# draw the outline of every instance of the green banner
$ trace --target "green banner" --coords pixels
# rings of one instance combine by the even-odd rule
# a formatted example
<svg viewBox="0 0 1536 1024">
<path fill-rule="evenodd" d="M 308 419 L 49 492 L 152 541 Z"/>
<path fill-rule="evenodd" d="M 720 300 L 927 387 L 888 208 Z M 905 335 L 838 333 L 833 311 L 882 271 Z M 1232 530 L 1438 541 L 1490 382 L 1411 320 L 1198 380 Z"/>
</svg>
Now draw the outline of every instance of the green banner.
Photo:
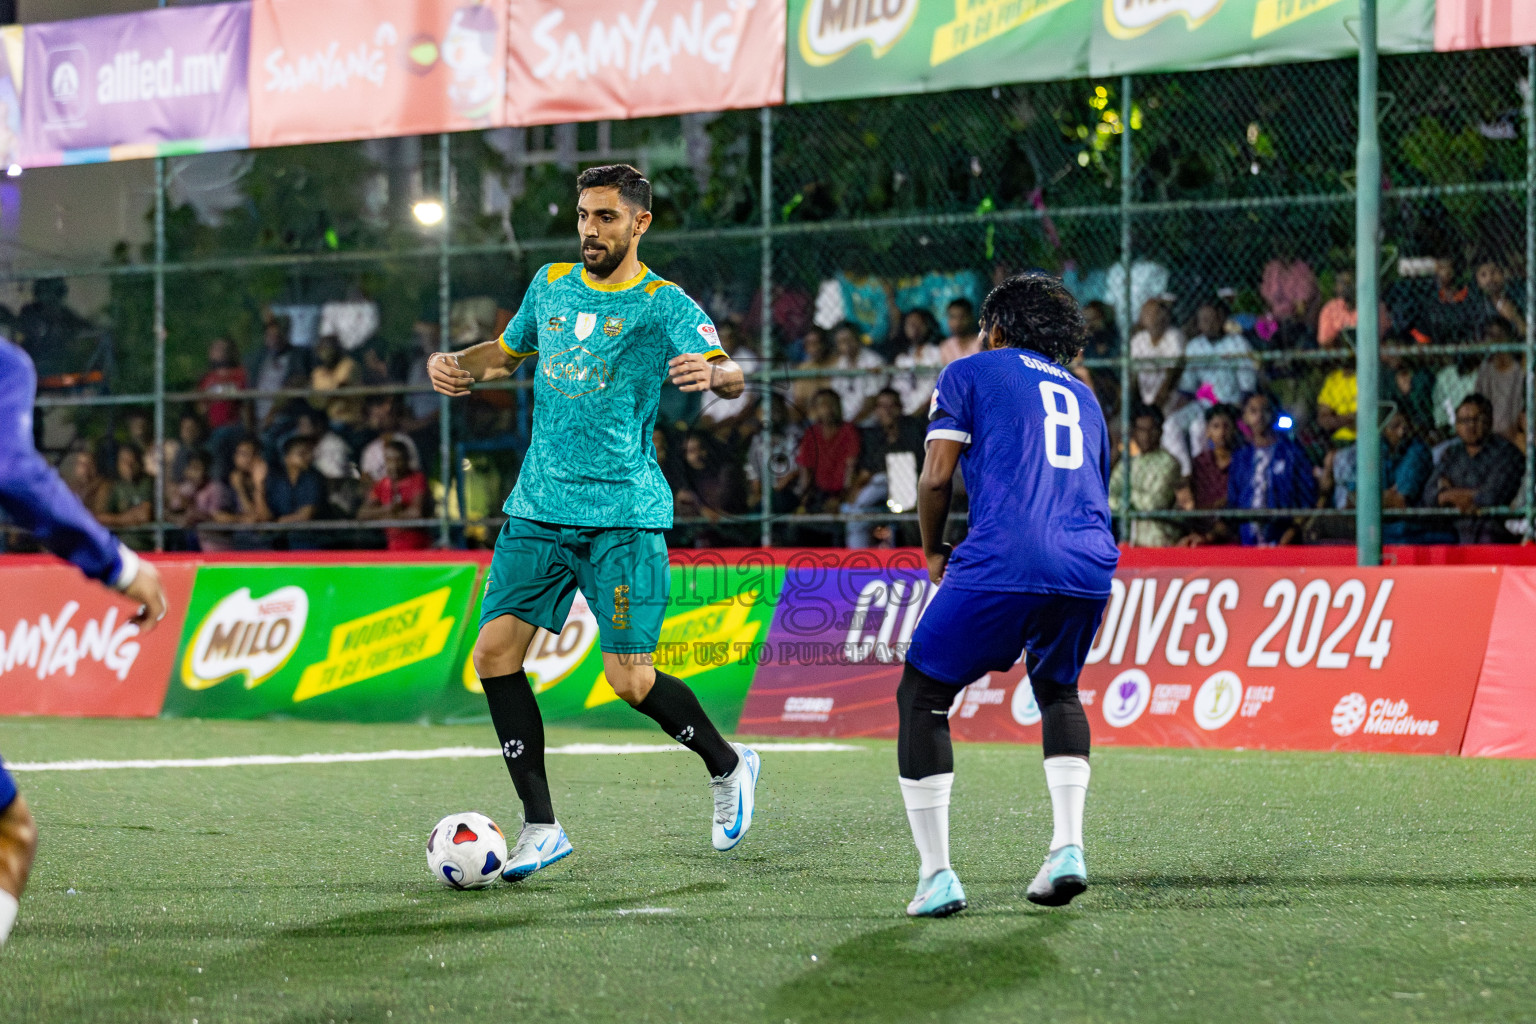
<svg viewBox="0 0 1536 1024">
<path fill-rule="evenodd" d="M 465 616 L 479 568 L 471 564 L 419 563 L 366 565 L 252 565 L 199 567 L 193 588 L 181 645 L 163 710 L 167 716 L 249 718 L 275 714 L 304 718 L 367 721 L 411 720 L 434 713 L 463 641 Z"/>
<path fill-rule="evenodd" d="M 768 651 L 764 645 L 784 574 L 784 567 L 759 564 L 673 566 L 669 602 L 656 655 L 657 667 L 687 681 L 712 719 L 724 730 L 734 730 L 750 689 L 757 663 Z M 578 592 L 564 629 L 557 635 L 540 630 L 524 662 L 546 720 L 597 727 L 652 727 L 648 719 L 638 715 L 616 696 L 604 675 L 597 616 Z M 483 718 L 488 714 L 471 658 L 479 612 L 478 598 L 453 677 L 431 717 L 451 721 Z"/>
<path fill-rule="evenodd" d="M 795 102 L 981 87 L 997 84 L 1082 77 L 1086 74 L 1095 0 L 789 0 L 786 101 Z"/>
<path fill-rule="evenodd" d="M 1090 64 L 1094 77 L 1148 71 L 1175 71 L 1324 59 L 1353 55 L 1358 49 L 1359 8 L 1355 0 L 1101 0 L 1094 20 Z M 1383 52 L 1416 52 L 1433 50 L 1434 0 L 1381 0 L 1378 6 L 1379 46 Z"/>
</svg>

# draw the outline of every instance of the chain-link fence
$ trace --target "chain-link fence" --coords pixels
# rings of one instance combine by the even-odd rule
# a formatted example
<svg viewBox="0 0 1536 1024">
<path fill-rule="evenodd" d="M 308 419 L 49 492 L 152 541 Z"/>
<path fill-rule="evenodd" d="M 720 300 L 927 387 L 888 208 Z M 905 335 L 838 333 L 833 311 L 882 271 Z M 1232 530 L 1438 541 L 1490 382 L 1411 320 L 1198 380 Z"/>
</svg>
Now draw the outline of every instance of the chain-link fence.
<svg viewBox="0 0 1536 1024">
<path fill-rule="evenodd" d="M 655 220 L 643 257 L 707 307 L 753 380 L 746 400 L 702 403 L 665 388 L 657 452 L 678 499 L 677 544 L 888 544 L 913 542 L 922 417 L 939 367 L 976 347 L 974 312 L 996 279 L 1029 268 L 1060 275 L 1089 310 L 1092 336 L 1076 371 L 1095 388 L 1124 461 L 1112 482 L 1121 535 L 1136 544 L 1349 542 L 1354 536 L 1355 61 L 1333 62 L 1034 85 L 674 118 L 223 154 L 145 165 L 29 170 L 20 184 L 24 216 L 9 253 L 14 332 L 39 362 L 41 438 L 81 494 L 142 542 L 172 546 L 359 545 L 390 543 L 485 542 L 528 442 L 532 396 L 529 371 L 454 405 L 431 395 L 421 371 L 427 352 L 485 338 L 502 326 L 540 265 L 572 258 L 573 177 L 584 166 L 623 160 L 640 164 L 656 186 Z M 1529 53 L 1507 50 L 1387 58 L 1381 63 L 1384 533 L 1388 542 L 1506 541 L 1530 534 L 1532 227 L 1536 166 Z M 326 496 L 313 521 L 252 513 L 251 459 L 269 459 L 278 474 L 293 437 L 310 438 Z M 117 203 L 122 238 L 83 242 L 93 210 L 49 201 L 86 180 Z M 404 499 L 381 460 L 392 438 L 433 483 L 424 499 Z M 119 462 L 146 450 L 150 474 Z"/>
</svg>

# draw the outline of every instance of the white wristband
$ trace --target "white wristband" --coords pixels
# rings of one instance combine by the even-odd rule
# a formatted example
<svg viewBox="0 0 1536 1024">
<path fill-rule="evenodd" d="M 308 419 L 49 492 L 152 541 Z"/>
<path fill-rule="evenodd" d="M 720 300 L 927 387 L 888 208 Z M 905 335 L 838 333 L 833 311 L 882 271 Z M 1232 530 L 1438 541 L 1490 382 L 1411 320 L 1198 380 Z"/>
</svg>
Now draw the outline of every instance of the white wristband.
<svg viewBox="0 0 1536 1024">
<path fill-rule="evenodd" d="M 118 546 L 121 563 L 120 571 L 110 585 L 119 592 L 125 592 L 133 583 L 139 573 L 140 565 L 140 558 L 136 552 L 119 542 Z"/>
</svg>

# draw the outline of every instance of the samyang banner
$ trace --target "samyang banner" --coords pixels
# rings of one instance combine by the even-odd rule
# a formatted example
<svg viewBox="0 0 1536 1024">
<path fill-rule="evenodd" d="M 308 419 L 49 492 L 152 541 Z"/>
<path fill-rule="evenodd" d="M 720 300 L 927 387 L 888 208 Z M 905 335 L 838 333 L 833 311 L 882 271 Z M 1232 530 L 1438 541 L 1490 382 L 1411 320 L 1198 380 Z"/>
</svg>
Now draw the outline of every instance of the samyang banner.
<svg viewBox="0 0 1536 1024">
<path fill-rule="evenodd" d="M 147 637 L 130 620 L 135 605 L 85 577 L 74 567 L 62 562 L 5 567 L 5 586 L 0 589 L 0 715 L 147 717 L 159 714 L 176 652 L 195 570 L 191 564 L 158 564 L 167 601 L 167 615 Z"/>
<path fill-rule="evenodd" d="M 251 137 L 254 147 L 447 132 L 489 127 L 499 123 L 504 111 L 505 3 L 458 0 L 255 0 L 252 12 L 250 73 Z"/>
<path fill-rule="evenodd" d="M 1096 5 L 1089 65 L 1094 76 L 1146 71 L 1198 70 L 1207 68 L 1306 61 L 1350 56 L 1358 52 L 1358 4 L 1352 0 L 1104 0 Z M 1378 42 L 1382 52 L 1419 52 L 1432 50 L 1435 0 L 1380 0 L 1378 7 Z"/>
<path fill-rule="evenodd" d="M 506 123 L 519 126 L 605 119 L 621 119 L 768 106 L 784 102 L 785 0 L 520 0 L 509 5 Z"/>
<path fill-rule="evenodd" d="M 1079 685 L 1096 745 L 1305 749 L 1458 754 L 1499 592 L 1499 569 L 1487 567 L 1404 569 L 1237 569 L 1208 568 L 1120 573 Z M 742 732 L 778 735 L 895 736 L 895 690 L 916 625 L 937 590 L 922 571 L 893 569 L 858 576 L 842 571 L 812 573 L 790 567 L 759 671 L 739 726 Z M 1040 717 L 1022 663 L 968 683 L 951 710 L 952 731 L 961 740 L 1039 742 Z"/>
<path fill-rule="evenodd" d="M 796 102 L 980 87 L 1006 83 L 1076 78 L 1086 75 L 1095 0 L 790 0 L 787 99 Z"/>
<path fill-rule="evenodd" d="M 1536 4 L 1528 0 L 1437 0 L 1435 10 L 1435 27 L 1434 48 L 1439 51 L 1448 51 L 1536 44 Z"/>
<path fill-rule="evenodd" d="M 243 148 L 249 144 L 249 107 L 246 90 L 251 4 L 226 3 L 26 26 L 24 35 L 23 114 L 23 163 L 29 166 L 103 161 Z"/>
</svg>

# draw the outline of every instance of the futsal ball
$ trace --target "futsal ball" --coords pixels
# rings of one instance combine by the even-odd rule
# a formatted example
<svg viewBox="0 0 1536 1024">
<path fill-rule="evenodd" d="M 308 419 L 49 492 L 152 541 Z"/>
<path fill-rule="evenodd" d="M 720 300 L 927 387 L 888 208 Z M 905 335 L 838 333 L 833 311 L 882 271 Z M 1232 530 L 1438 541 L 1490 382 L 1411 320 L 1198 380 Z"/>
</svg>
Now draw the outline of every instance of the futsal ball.
<svg viewBox="0 0 1536 1024">
<path fill-rule="evenodd" d="M 485 888 L 495 883 L 507 858 L 506 838 L 498 826 L 488 817 L 477 812 L 464 812 L 446 816 L 433 829 L 427 841 L 427 858 L 429 870 L 439 882 L 458 890 Z"/>
</svg>

